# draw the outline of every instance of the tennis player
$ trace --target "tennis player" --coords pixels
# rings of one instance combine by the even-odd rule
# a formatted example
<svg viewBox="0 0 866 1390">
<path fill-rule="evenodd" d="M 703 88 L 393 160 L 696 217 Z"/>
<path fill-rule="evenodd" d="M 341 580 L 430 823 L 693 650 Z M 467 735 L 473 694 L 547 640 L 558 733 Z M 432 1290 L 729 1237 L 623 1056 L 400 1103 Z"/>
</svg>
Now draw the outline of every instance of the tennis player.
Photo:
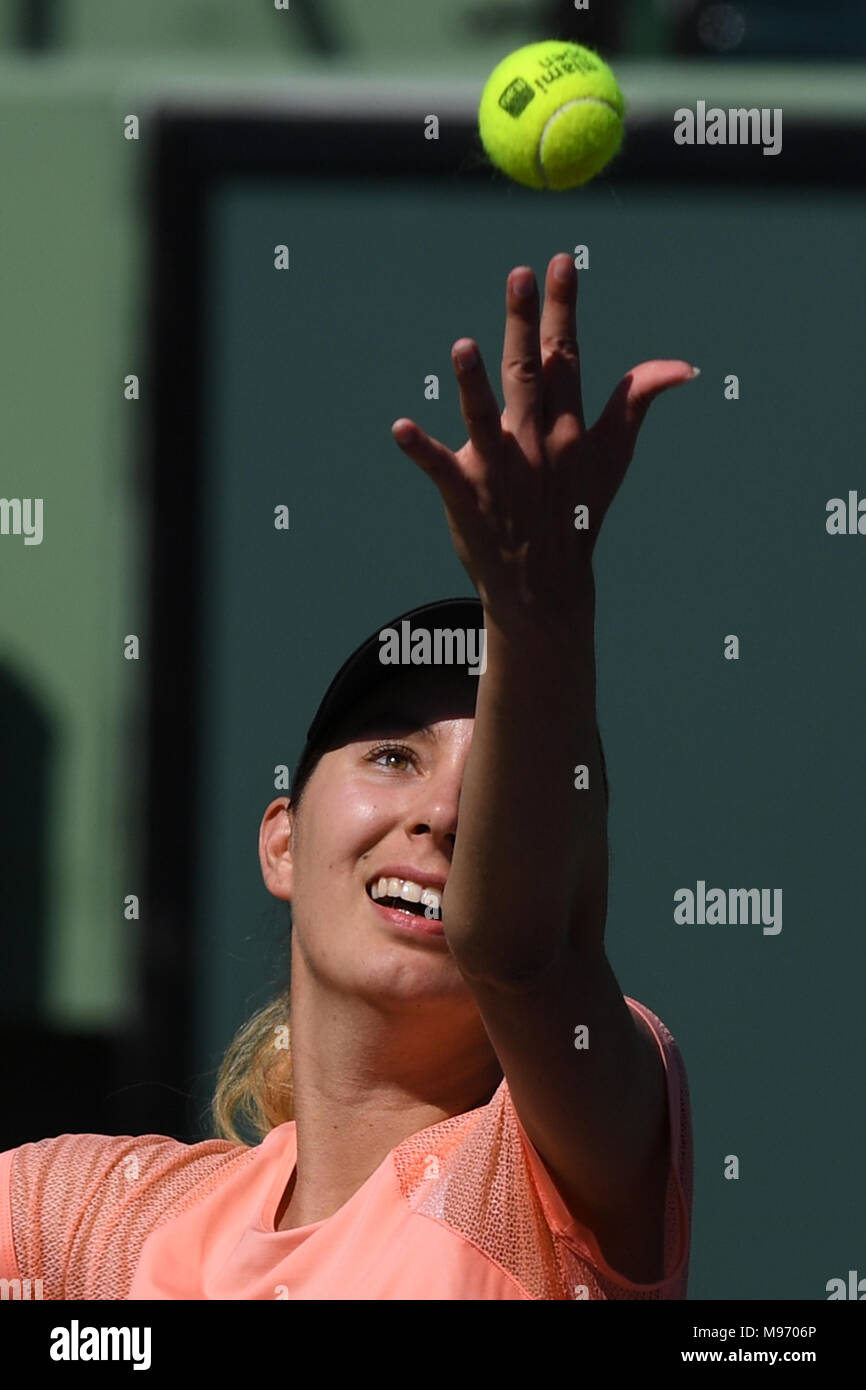
<svg viewBox="0 0 866 1390">
<path fill-rule="evenodd" d="M 508 278 L 500 412 L 474 340 L 458 339 L 452 353 L 469 441 L 455 454 L 407 419 L 394 422 L 393 438 L 440 492 L 454 545 L 478 597 L 430 603 L 392 620 L 355 650 L 332 680 L 311 725 L 289 792 L 266 809 L 258 835 L 261 869 L 269 893 L 291 905 L 291 969 L 285 991 L 244 1026 L 224 1059 L 213 1105 L 217 1138 L 189 1145 L 164 1136 L 61 1135 L 0 1155 L 0 1278 L 37 1281 L 45 1299 L 553 1300 L 685 1298 L 693 1179 L 688 1081 L 674 1037 L 650 1009 L 623 994 L 604 952 L 608 871 L 606 774 L 596 718 L 593 553 L 601 525 L 626 473 L 646 410 L 656 395 L 696 374 L 684 360 L 650 360 L 627 372 L 592 429 L 584 422 L 576 329 L 577 275 L 570 256 L 560 253 L 548 266 L 542 313 L 532 270 L 517 267 Z"/>
</svg>

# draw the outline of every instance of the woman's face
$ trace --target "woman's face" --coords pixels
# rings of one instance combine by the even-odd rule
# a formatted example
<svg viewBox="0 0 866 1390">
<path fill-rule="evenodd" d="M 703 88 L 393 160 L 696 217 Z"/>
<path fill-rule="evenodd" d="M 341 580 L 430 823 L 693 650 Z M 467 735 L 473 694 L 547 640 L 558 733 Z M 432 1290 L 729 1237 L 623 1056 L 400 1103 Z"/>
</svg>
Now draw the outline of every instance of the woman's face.
<svg viewBox="0 0 866 1390">
<path fill-rule="evenodd" d="M 317 764 L 296 813 L 285 814 L 285 800 L 271 804 L 262 825 L 262 869 L 269 891 L 292 902 L 294 946 L 301 954 L 307 970 L 331 988 L 374 1000 L 381 1006 L 450 995 L 474 1009 L 474 1004 L 443 935 L 406 929 L 403 920 L 416 928 L 425 918 L 399 916 L 399 924 L 374 904 L 368 888 L 381 877 L 419 880 L 442 887 L 448 875 L 455 841 L 461 783 L 472 737 L 477 679 L 439 667 L 432 682 L 428 669 L 396 675 L 359 705 Z"/>
</svg>

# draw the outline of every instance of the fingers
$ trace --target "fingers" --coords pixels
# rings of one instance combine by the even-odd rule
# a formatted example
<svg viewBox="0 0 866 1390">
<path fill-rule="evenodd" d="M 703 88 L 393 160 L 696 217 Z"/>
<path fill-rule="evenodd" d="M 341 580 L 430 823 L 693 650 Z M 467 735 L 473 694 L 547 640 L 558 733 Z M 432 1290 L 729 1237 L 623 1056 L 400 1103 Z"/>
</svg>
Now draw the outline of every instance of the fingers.
<svg viewBox="0 0 866 1390">
<path fill-rule="evenodd" d="M 539 339 L 538 298 L 534 274 L 529 267 L 522 266 L 512 271 L 507 279 L 506 300 L 506 319 L 502 363 L 502 382 L 508 430 L 517 440 L 529 462 L 539 464 L 543 461 L 543 446 L 542 368 Z"/>
<path fill-rule="evenodd" d="M 620 470 L 620 478 L 610 480 L 618 486 L 633 455 L 639 432 L 651 404 L 659 394 L 671 387 L 692 379 L 699 371 L 683 360 L 653 360 L 641 364 L 628 372 L 616 387 L 592 432 L 612 465 Z"/>
<path fill-rule="evenodd" d="M 457 340 L 452 349 L 452 361 L 458 381 L 461 410 L 478 462 L 473 470 L 467 457 L 461 463 L 447 447 L 428 436 L 410 420 L 403 418 L 392 425 L 392 435 L 405 453 L 431 476 L 446 496 L 442 486 L 448 489 L 448 500 L 458 501 L 461 490 L 465 495 L 468 484 L 483 482 L 486 469 L 497 457 L 503 439 L 499 406 L 490 384 L 477 346 L 472 339 Z"/>
<path fill-rule="evenodd" d="M 459 386 L 461 411 L 471 442 L 479 456 L 488 461 L 493 459 L 501 445 L 502 431 L 499 405 L 493 392 L 477 346 L 471 339 L 460 339 L 453 345 L 452 359 Z"/>
<path fill-rule="evenodd" d="M 543 366 L 544 430 L 554 445 L 558 444 L 556 425 L 561 418 L 566 422 L 570 438 L 582 434 L 585 428 L 581 388 L 580 365 L 576 326 L 576 313 L 578 278 L 572 257 L 565 252 L 552 257 L 547 271 L 544 302 L 540 330 L 541 354 Z"/>
<path fill-rule="evenodd" d="M 506 318 L 502 365 L 502 381 L 507 426 L 529 462 L 540 466 L 544 459 L 544 439 L 549 435 L 555 448 L 580 436 L 584 429 L 576 323 L 577 276 L 571 256 L 564 252 L 552 258 L 547 270 L 544 313 L 539 327 L 538 294 L 534 274 L 529 266 L 516 267 L 508 277 L 506 291 Z M 467 338 L 458 340 L 452 348 L 452 359 L 460 390 L 461 412 L 477 457 L 492 461 L 501 446 L 503 420 L 475 342 Z M 433 443 L 424 435 L 423 458 L 411 455 L 427 471 L 446 468 L 441 454 L 436 456 Z M 557 439 L 557 426 L 562 431 L 563 439 Z"/>
<path fill-rule="evenodd" d="M 454 454 L 445 445 L 429 436 L 411 420 L 402 417 L 392 424 L 392 436 L 404 453 L 432 478 L 447 505 L 457 510 L 471 489 L 469 481 L 464 475 Z"/>
</svg>

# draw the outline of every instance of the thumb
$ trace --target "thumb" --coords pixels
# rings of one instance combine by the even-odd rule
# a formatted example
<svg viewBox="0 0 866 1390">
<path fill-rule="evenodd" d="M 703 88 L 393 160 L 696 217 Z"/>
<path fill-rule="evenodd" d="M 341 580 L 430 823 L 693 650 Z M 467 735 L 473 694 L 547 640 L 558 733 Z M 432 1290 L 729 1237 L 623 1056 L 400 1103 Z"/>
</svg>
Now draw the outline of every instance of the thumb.
<svg viewBox="0 0 866 1390">
<path fill-rule="evenodd" d="M 610 460 L 619 463 L 624 472 L 634 452 L 639 432 L 651 404 L 658 395 L 671 387 L 692 379 L 701 371 L 682 360 L 651 360 L 632 368 L 616 386 L 592 432 Z"/>
<path fill-rule="evenodd" d="M 459 510 L 461 502 L 465 503 L 472 490 L 455 454 L 439 441 L 428 435 L 412 421 L 402 417 L 391 426 L 392 436 L 403 452 L 419 466 L 435 483 L 445 504 Z"/>
</svg>

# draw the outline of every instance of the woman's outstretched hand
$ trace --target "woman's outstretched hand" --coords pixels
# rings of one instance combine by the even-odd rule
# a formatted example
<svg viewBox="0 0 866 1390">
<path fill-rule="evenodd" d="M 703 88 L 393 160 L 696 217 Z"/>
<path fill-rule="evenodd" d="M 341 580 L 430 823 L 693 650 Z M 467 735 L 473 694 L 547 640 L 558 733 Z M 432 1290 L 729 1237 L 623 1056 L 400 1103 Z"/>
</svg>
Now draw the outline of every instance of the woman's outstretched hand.
<svg viewBox="0 0 866 1390">
<path fill-rule="evenodd" d="M 659 393 L 698 374 L 683 360 L 649 360 L 631 369 L 617 385 L 597 423 L 587 430 L 583 414 L 576 322 L 577 274 L 570 254 L 555 255 L 549 262 L 541 320 L 534 273 L 527 267 L 517 267 L 508 275 L 502 377 L 505 408 L 501 415 L 476 343 L 467 337 L 456 341 L 451 351 L 469 440 L 455 453 L 403 417 L 391 429 L 400 448 L 434 481 L 442 497 L 455 549 L 487 612 L 501 627 L 515 623 L 538 630 L 562 631 L 585 606 L 587 588 L 591 588 L 591 558 L 604 517 L 625 477 L 648 406 Z"/>
</svg>

